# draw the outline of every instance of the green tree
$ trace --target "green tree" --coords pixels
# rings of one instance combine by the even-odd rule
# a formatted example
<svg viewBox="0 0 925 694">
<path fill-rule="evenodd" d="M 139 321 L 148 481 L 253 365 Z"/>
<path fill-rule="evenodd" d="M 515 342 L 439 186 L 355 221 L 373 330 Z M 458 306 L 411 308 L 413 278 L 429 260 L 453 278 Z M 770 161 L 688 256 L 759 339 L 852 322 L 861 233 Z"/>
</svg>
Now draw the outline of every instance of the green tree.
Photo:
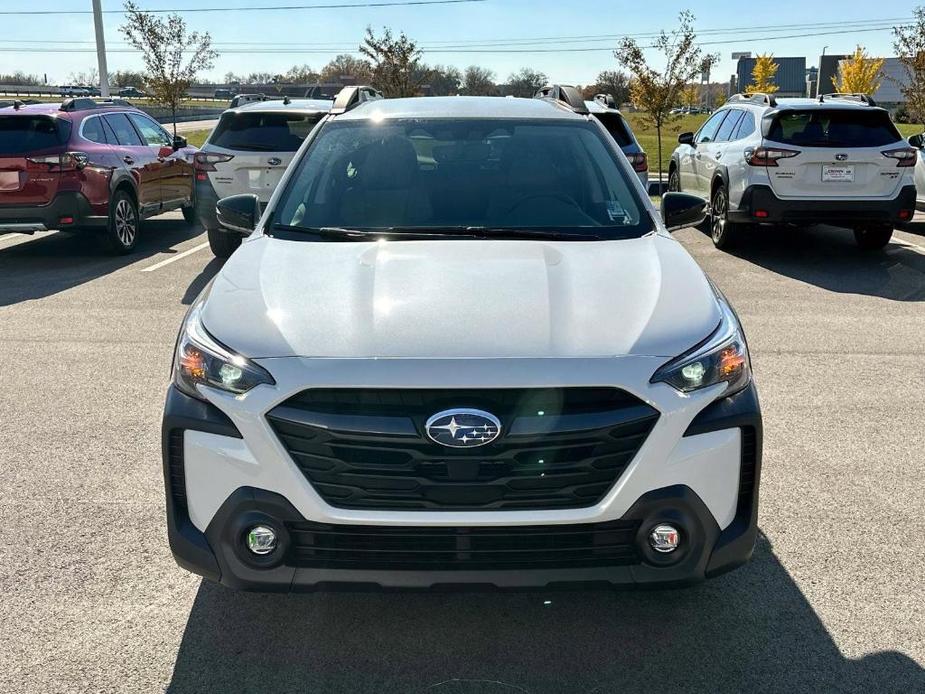
<svg viewBox="0 0 925 694">
<path fill-rule="evenodd" d="M 598 74 L 595 84 L 590 86 L 588 91 L 594 92 L 589 95 L 593 97 L 596 93 L 603 93 L 612 95 L 617 105 L 627 102 L 630 97 L 630 78 L 628 74 L 622 71 L 616 70 L 604 70 Z"/>
<path fill-rule="evenodd" d="M 317 82 L 319 78 L 319 73 L 315 72 L 310 66 L 306 64 L 295 65 L 288 70 L 281 76 L 283 82 L 300 85 L 307 85 Z"/>
<path fill-rule="evenodd" d="M 904 26 L 893 27 L 894 41 L 893 46 L 905 73 L 905 80 L 896 80 L 906 101 L 905 107 L 910 119 L 925 124 L 925 7 L 919 6 L 913 12 L 914 21 Z"/>
<path fill-rule="evenodd" d="M 659 178 L 662 173 L 662 128 L 677 117 L 670 112 L 676 105 L 685 86 L 719 59 L 717 55 L 705 55 L 696 44 L 696 34 L 693 27 L 694 15 L 688 11 L 682 11 L 679 15 L 677 28 L 669 32 L 662 31 L 652 44 L 653 48 L 662 55 L 665 68 L 660 71 L 649 65 L 643 48 L 634 39 L 627 37 L 622 39 L 614 53 L 617 60 L 628 69 L 632 76 L 631 93 L 634 104 L 645 113 L 642 120 L 656 129 Z"/>
<path fill-rule="evenodd" d="M 426 83 L 430 85 L 432 95 L 437 96 L 456 95 L 459 91 L 463 76 L 459 69 L 451 66 L 434 65 L 433 67 L 422 66 L 426 75 L 425 79 Z"/>
<path fill-rule="evenodd" d="M 211 48 L 211 38 L 210 33 L 188 32 L 185 21 L 178 15 L 172 13 L 164 17 L 143 11 L 131 0 L 127 0 L 124 6 L 126 21 L 120 28 L 128 43 L 141 53 L 146 69 L 146 80 L 148 91 L 156 102 L 170 109 L 176 137 L 176 113 L 183 98 L 199 72 L 211 68 L 218 53 Z"/>
<path fill-rule="evenodd" d="M 776 74 L 779 66 L 773 59 L 773 55 L 769 54 L 760 54 L 757 58 L 752 71 L 752 83 L 746 86 L 745 92 L 759 92 L 769 94 L 777 92 L 779 88 L 775 82 Z"/>
<path fill-rule="evenodd" d="M 388 97 L 408 97 L 417 95 L 420 86 L 426 81 L 427 74 L 419 68 L 421 53 L 416 44 L 402 32 L 396 38 L 389 28 L 383 28 L 381 35 L 376 35 L 371 27 L 367 27 L 364 40 L 358 50 L 371 61 L 374 85 Z"/>
<path fill-rule="evenodd" d="M 529 98 L 534 96 L 538 90 L 548 83 L 548 77 L 543 73 L 528 67 L 524 67 L 509 76 L 505 90 L 506 95 Z"/>
<path fill-rule="evenodd" d="M 358 83 L 367 83 L 372 81 L 372 67 L 367 60 L 354 57 L 348 54 L 340 54 L 322 68 L 319 79 L 323 83 L 341 83 L 345 77 Z"/>
<path fill-rule="evenodd" d="M 121 88 L 128 87 L 134 87 L 141 90 L 145 88 L 145 76 L 143 72 L 128 70 L 117 70 L 111 74 L 110 85 Z"/>
</svg>

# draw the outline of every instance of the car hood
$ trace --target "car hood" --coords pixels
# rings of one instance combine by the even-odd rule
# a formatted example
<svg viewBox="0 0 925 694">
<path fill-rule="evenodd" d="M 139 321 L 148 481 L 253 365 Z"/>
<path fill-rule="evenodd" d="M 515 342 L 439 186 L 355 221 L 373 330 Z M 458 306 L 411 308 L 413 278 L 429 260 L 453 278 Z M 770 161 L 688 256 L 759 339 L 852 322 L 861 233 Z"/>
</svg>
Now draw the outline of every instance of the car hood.
<svg viewBox="0 0 925 694">
<path fill-rule="evenodd" d="M 296 356 L 350 358 L 501 358 L 606 357 L 623 355 L 676 356 L 708 336 L 720 320 L 719 307 L 706 277 L 685 250 L 673 239 L 653 233 L 642 238 L 602 242 L 564 242 L 489 240 L 394 241 L 365 243 L 292 241 L 263 237 L 249 239 L 236 251 L 216 277 L 203 308 L 203 324 L 214 337 L 241 354 L 255 358 Z"/>
</svg>

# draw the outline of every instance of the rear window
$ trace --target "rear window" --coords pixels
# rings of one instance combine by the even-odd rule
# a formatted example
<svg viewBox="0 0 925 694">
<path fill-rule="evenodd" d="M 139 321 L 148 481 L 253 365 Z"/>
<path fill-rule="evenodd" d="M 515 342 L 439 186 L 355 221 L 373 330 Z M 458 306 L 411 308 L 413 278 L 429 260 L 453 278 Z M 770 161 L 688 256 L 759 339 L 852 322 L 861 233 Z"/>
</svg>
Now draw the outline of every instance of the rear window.
<svg viewBox="0 0 925 694">
<path fill-rule="evenodd" d="M 71 126 L 69 121 L 54 118 L 46 116 L 29 116 L 16 115 L 12 116 L 0 116 L 0 155 L 19 154 L 59 147 L 65 143 L 69 138 Z"/>
<path fill-rule="evenodd" d="M 297 150 L 317 122 L 322 118 L 323 114 L 303 114 L 289 113 L 251 112 L 251 113 L 224 114 L 209 140 L 210 144 L 227 149 L 248 151 L 293 152 Z"/>
<path fill-rule="evenodd" d="M 633 144 L 633 139 L 624 120 L 620 115 L 613 113 L 595 113 L 595 117 L 603 124 L 605 128 L 621 148 Z"/>
<path fill-rule="evenodd" d="M 806 111 L 786 111 L 776 116 L 772 122 L 766 138 L 775 142 L 807 147 L 877 147 L 895 143 L 902 138 L 886 112 L 874 110 L 854 109 L 844 109 L 834 110 L 815 109 Z"/>
</svg>

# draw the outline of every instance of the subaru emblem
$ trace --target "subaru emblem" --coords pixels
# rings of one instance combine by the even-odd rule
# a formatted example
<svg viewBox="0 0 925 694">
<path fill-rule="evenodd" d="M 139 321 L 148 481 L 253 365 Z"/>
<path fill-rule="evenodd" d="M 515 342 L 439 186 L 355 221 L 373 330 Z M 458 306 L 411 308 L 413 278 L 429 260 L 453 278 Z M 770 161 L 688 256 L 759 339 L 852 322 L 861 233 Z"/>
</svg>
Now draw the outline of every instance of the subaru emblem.
<svg viewBox="0 0 925 694">
<path fill-rule="evenodd" d="M 835 159 L 838 161 L 845 161 L 849 158 L 847 153 L 839 153 L 835 155 Z"/>
<path fill-rule="evenodd" d="M 436 413 L 426 421 L 425 430 L 428 437 L 435 442 L 441 445 L 453 448 L 471 448 L 486 445 L 496 440 L 501 435 L 501 424 L 498 418 L 487 412 L 475 409 L 453 409 Z"/>
<path fill-rule="evenodd" d="M 268 159 L 268 164 L 271 166 L 276 166 L 280 165 L 283 161 L 279 158 L 275 157 Z"/>
</svg>

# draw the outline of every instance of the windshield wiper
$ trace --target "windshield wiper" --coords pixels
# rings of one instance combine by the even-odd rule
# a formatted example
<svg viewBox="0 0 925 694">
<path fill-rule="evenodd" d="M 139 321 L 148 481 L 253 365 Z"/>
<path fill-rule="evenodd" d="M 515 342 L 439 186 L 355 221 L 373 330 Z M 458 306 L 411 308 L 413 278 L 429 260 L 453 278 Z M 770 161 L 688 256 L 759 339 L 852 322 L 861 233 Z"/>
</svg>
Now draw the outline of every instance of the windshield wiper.
<svg viewBox="0 0 925 694">
<path fill-rule="evenodd" d="M 465 232 L 475 234 L 480 238 L 491 239 L 530 239 L 576 241 L 587 241 L 602 240 L 601 236 L 597 234 L 564 232 L 547 229 L 523 228 L 502 228 L 473 226 L 465 228 Z"/>
<path fill-rule="evenodd" d="M 315 235 L 325 239 L 340 240 L 365 240 L 373 234 L 359 230 L 336 227 L 314 227 L 291 225 L 277 223 L 272 225 L 271 230 L 276 231 L 291 232 L 301 234 L 306 234 Z"/>
</svg>

